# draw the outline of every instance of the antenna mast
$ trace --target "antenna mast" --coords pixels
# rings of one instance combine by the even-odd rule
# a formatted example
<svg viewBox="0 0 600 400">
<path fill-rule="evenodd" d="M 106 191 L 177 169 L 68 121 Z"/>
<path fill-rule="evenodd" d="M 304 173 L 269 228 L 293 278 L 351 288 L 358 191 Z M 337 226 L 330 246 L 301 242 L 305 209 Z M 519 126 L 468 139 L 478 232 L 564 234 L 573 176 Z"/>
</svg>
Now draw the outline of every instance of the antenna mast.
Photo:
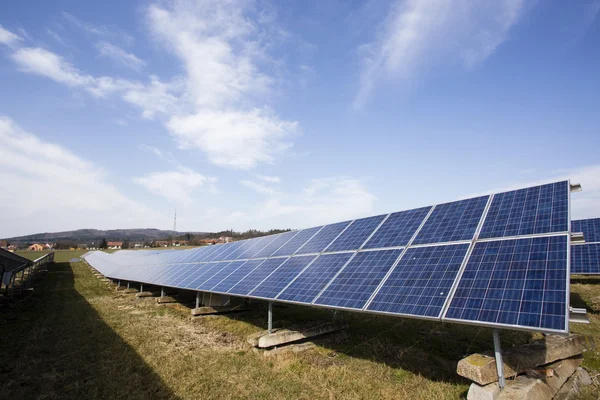
<svg viewBox="0 0 600 400">
<path fill-rule="evenodd" d="M 174 219 L 173 231 L 177 232 L 176 225 L 176 210 L 175 208 Z"/>
</svg>

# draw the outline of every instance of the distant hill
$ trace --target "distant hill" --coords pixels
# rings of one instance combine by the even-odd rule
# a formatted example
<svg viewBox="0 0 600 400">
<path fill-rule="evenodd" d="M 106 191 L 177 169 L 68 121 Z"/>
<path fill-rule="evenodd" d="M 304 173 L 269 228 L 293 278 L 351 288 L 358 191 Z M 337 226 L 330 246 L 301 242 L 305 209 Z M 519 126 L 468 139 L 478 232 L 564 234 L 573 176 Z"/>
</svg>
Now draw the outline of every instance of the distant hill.
<svg viewBox="0 0 600 400">
<path fill-rule="evenodd" d="M 85 229 L 80 230 L 46 233 L 38 233 L 24 236 L 9 238 L 5 239 L 10 243 L 21 243 L 71 241 L 79 243 L 87 243 L 105 238 L 109 241 L 120 241 L 124 240 L 135 241 L 148 241 L 165 239 L 185 235 L 187 232 L 176 232 L 171 230 L 149 229 L 123 229 L 107 230 Z M 202 235 L 207 234 L 204 232 L 189 232 L 193 235 Z"/>
</svg>

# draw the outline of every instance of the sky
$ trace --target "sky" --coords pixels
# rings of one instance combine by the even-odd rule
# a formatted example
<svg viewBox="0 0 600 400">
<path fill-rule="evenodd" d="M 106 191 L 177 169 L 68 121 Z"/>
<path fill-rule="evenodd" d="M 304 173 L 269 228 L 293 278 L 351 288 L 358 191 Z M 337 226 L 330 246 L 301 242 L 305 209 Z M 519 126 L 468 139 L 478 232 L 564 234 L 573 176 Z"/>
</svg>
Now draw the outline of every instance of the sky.
<svg viewBox="0 0 600 400">
<path fill-rule="evenodd" d="M 584 191 L 572 194 L 572 219 L 600 216 L 600 1 L 454 0 L 277 1 L 257 0 L 52 2 L 23 0 L 0 5 L 0 164 L 3 188 L 0 193 L 0 237 L 77 229 L 157 228 L 172 229 L 175 209 L 178 231 L 209 231 L 284 228 L 300 228 L 441 203 L 480 194 L 563 179 L 582 184 Z"/>
</svg>

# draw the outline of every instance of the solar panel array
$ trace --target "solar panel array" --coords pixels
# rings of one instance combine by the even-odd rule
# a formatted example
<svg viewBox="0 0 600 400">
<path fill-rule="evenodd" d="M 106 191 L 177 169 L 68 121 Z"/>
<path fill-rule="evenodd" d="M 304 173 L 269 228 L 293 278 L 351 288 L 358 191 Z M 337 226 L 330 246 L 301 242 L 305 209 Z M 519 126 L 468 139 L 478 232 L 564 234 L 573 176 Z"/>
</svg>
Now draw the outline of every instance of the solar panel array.
<svg viewBox="0 0 600 400">
<path fill-rule="evenodd" d="M 550 332 L 568 332 L 569 210 L 570 186 L 568 180 L 535 187 L 365 218 L 225 244 L 180 251 L 122 251 L 112 254 L 92 252 L 83 256 L 91 265 L 111 278 L 222 294 L 332 308 L 498 327 Z"/>
<path fill-rule="evenodd" d="M 585 244 L 573 244 L 571 247 L 571 274 L 594 275 L 600 275 L 600 218 L 592 218 L 594 219 L 574 220 L 571 223 L 571 232 L 583 232 Z"/>
</svg>

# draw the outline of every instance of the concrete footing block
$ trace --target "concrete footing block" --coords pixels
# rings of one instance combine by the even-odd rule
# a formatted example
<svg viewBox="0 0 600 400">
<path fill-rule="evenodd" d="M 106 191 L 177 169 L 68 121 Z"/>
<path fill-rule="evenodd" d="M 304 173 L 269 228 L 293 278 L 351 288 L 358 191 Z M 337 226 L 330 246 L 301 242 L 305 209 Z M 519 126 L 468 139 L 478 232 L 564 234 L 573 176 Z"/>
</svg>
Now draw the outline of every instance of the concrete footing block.
<svg viewBox="0 0 600 400">
<path fill-rule="evenodd" d="M 296 354 L 304 352 L 315 348 L 317 346 L 311 342 L 305 342 L 307 343 L 293 344 L 273 349 L 264 351 L 263 354 L 264 357 L 269 358 L 278 356 L 286 354 Z"/>
<path fill-rule="evenodd" d="M 127 287 L 125 286 L 117 286 L 116 289 L 116 291 L 123 291 L 127 289 Z"/>
<path fill-rule="evenodd" d="M 580 367 L 567 381 L 560 389 L 554 398 L 554 399 L 559 400 L 569 400 L 577 398 L 581 392 L 583 388 L 592 384 L 593 382 L 588 372 L 584 369 Z"/>
<path fill-rule="evenodd" d="M 143 291 L 145 292 L 138 292 L 136 295 L 136 297 L 141 298 L 148 297 L 152 297 L 153 295 L 153 293 L 148 291 Z"/>
<path fill-rule="evenodd" d="M 299 331 L 293 331 L 285 329 L 282 329 L 269 335 L 269 334 L 263 336 L 258 339 L 258 348 L 267 348 L 277 346 L 283 344 L 299 341 L 304 339 L 337 331 L 342 329 L 347 328 L 347 324 L 338 322 L 329 322 L 312 327 Z"/>
<path fill-rule="evenodd" d="M 246 305 L 242 304 L 232 306 L 217 306 L 209 307 L 211 306 L 201 307 L 195 308 L 191 310 L 191 314 L 194 316 L 221 314 L 227 313 L 234 312 L 248 311 L 249 309 Z"/>
<path fill-rule="evenodd" d="M 569 358 L 596 347 L 592 338 L 576 334 L 572 334 L 568 336 L 548 335 L 544 340 L 520 346 L 516 346 L 503 351 L 504 371 L 507 378 L 513 377 L 528 370 L 560 360 Z M 462 376 L 483 386 L 498 380 L 494 356 L 491 352 L 481 354 L 473 354 L 459 361 L 457 368 L 457 373 Z"/>
<path fill-rule="evenodd" d="M 553 391 L 541 380 L 522 375 L 511 381 L 507 381 L 507 385 L 497 398 L 497 400 L 551 400 L 553 397 Z"/>
<path fill-rule="evenodd" d="M 122 292 L 124 293 L 129 294 L 135 293 L 139 293 L 139 291 L 138 290 L 133 288 L 128 288 L 130 289 L 126 289 Z"/>
<path fill-rule="evenodd" d="M 165 296 L 163 297 L 158 297 L 156 300 L 158 304 L 175 303 L 178 301 L 174 298 L 169 296 Z"/>
<path fill-rule="evenodd" d="M 501 391 L 497 383 L 497 382 L 482 386 L 476 383 L 472 383 L 468 391 L 467 396 L 467 400 L 496 400 L 499 395 Z"/>
</svg>

